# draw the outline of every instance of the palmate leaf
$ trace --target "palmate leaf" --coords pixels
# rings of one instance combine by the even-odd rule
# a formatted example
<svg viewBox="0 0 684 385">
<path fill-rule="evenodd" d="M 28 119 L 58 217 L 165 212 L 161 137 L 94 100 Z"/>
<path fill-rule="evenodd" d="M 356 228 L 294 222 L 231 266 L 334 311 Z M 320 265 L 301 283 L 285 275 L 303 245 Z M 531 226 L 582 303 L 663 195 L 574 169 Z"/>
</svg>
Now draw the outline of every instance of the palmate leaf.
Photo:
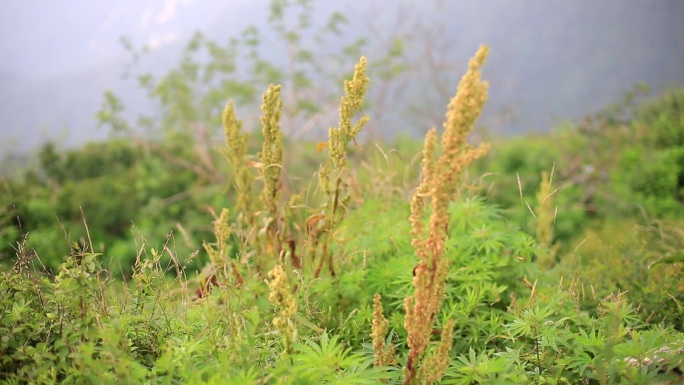
<svg viewBox="0 0 684 385">
<path fill-rule="evenodd" d="M 412 270 L 416 263 L 415 255 L 406 253 L 382 260 L 372 260 L 368 265 L 368 270 L 366 278 L 366 284 L 368 288 L 368 293 L 382 293 L 386 298 L 396 300 L 403 304 L 403 299 L 410 293 L 413 288 L 412 283 Z"/>
<path fill-rule="evenodd" d="M 353 371 L 347 372 L 338 378 L 327 383 L 330 384 L 339 385 L 354 384 L 358 385 L 373 384 L 377 384 L 384 379 L 399 378 L 402 373 L 400 369 L 391 369 L 379 367 L 363 366 Z"/>
<path fill-rule="evenodd" d="M 581 373 L 588 369 L 592 363 L 593 359 L 587 352 L 579 352 L 581 353 L 576 353 L 570 356 L 569 360 L 568 369 L 573 369 Z"/>
<path fill-rule="evenodd" d="M 385 369 L 372 367 L 372 361 L 368 360 L 361 354 L 353 353 L 340 342 L 338 336 L 330 336 L 326 331 L 320 335 L 319 341 L 309 341 L 304 344 L 295 344 L 296 352 L 292 358 L 296 366 L 293 370 L 298 376 L 317 383 L 336 384 L 375 384 L 380 379 L 384 379 L 399 375 Z"/>
<path fill-rule="evenodd" d="M 600 330 L 596 331 L 593 327 L 590 332 L 587 333 L 584 329 L 580 329 L 578 334 L 574 335 L 575 342 L 579 343 L 584 348 L 592 352 L 596 352 L 605 345 L 606 341 L 606 337 L 604 332 Z"/>
<path fill-rule="evenodd" d="M 260 375 L 258 370 L 254 367 L 250 367 L 238 371 L 237 373 L 231 373 L 229 378 L 231 384 L 238 385 L 252 385 L 258 382 Z M 217 376 L 216 380 L 225 380 L 225 378 L 220 378 L 223 376 Z"/>
<path fill-rule="evenodd" d="M 511 322 L 505 326 L 513 336 L 526 336 L 534 338 L 538 338 L 538 335 L 533 335 L 532 331 L 536 329 L 550 318 L 554 313 L 554 309 L 548 306 L 541 308 L 537 304 L 534 307 L 524 310 L 520 317 L 515 317 L 512 322 Z"/>
<path fill-rule="evenodd" d="M 459 356 L 457 360 L 452 367 L 447 370 L 443 383 L 448 384 L 468 384 L 479 383 L 483 384 L 500 382 L 502 380 L 496 378 L 502 373 L 505 372 L 510 365 L 510 361 L 505 357 L 493 355 L 493 350 L 477 353 L 471 348 L 467 356 L 463 355 Z"/>
<path fill-rule="evenodd" d="M 452 203 L 450 207 L 451 221 L 450 228 L 457 233 L 464 233 L 468 232 L 472 229 L 481 227 L 488 224 L 498 222 L 501 218 L 500 210 L 494 206 L 485 204 L 485 201 L 481 198 L 469 198 L 459 202 Z"/>
<path fill-rule="evenodd" d="M 339 343 L 337 336 L 329 337 L 328 333 L 324 332 L 321 336 L 319 342 L 309 341 L 305 344 L 297 344 L 295 347 L 298 353 L 294 355 L 293 359 L 297 364 L 319 373 L 319 377 L 323 379 L 333 375 L 338 370 L 349 367 L 356 362 L 359 358 L 351 355 L 348 348 L 346 348 Z"/>
</svg>

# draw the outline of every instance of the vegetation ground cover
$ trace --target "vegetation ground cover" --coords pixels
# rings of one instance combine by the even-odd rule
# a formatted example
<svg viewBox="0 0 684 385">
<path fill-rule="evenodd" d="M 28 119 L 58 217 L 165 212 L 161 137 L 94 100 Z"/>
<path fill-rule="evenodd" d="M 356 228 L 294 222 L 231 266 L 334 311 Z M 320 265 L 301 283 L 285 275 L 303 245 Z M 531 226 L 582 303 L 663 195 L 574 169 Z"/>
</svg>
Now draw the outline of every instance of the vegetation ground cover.
<svg viewBox="0 0 684 385">
<path fill-rule="evenodd" d="M 284 85 L 267 85 L 261 104 L 260 132 L 248 132 L 237 114 L 238 101 L 211 107 L 217 95 L 202 100 L 202 109 L 193 107 L 186 63 L 184 77 L 174 72 L 157 86 L 158 95 L 169 103 L 164 135 L 150 141 L 128 135 L 116 97 L 108 94 L 100 119 L 121 129 L 122 137 L 64 152 L 48 144 L 39 152 L 40 166 L 2 181 L 0 243 L 0 380 L 6 383 L 44 383 L 419 384 L 652 384 L 681 382 L 684 363 L 682 264 L 684 260 L 684 94 L 679 89 L 648 99 L 639 92 L 583 121 L 548 134 L 474 144 L 468 138 L 487 99 L 488 85 L 480 76 L 489 50 L 483 45 L 473 58 L 446 110 L 444 127 L 428 130 L 422 142 L 399 138 L 393 143 L 362 142 L 360 135 L 371 118 L 364 114 L 365 98 L 373 82 L 367 75 L 368 63 L 363 56 L 343 84 L 338 120 L 323 142 L 287 140 L 280 119 L 288 113 Z M 224 142 L 218 150 L 190 128 L 204 110 L 223 131 Z"/>
</svg>

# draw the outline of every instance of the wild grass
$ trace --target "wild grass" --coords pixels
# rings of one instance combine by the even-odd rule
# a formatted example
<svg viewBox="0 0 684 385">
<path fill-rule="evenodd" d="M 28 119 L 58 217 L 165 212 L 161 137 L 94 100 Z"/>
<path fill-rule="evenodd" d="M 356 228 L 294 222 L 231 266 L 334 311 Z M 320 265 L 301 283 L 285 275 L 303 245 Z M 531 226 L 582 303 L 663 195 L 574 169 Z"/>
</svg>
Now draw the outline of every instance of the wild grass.
<svg viewBox="0 0 684 385">
<path fill-rule="evenodd" d="M 248 138 L 231 102 L 224 109 L 225 156 L 232 168 L 235 201 L 213 218 L 213 237 L 202 244 L 209 264 L 198 278 L 189 278 L 173 247 L 173 237 L 158 251 L 144 243 L 139 246 L 130 282 L 117 282 L 106 268 L 88 233 L 87 241 L 74 244 L 55 276 L 48 274 L 25 240 L 16 245 L 17 255 L 13 268 L 0 272 L 0 380 L 6 383 L 60 383 L 400 384 L 647 384 L 680 382 L 684 361 L 684 337 L 674 323 L 651 319 L 639 304 L 630 303 L 619 287 L 594 290 L 601 277 L 592 282 L 559 269 L 571 260 L 557 257 L 553 234 L 556 215 L 551 176 L 543 176 L 536 210 L 536 239 L 463 183 L 463 174 L 472 161 L 485 155 L 488 145 L 472 146 L 467 139 L 487 99 L 487 83 L 480 78 L 488 50 L 483 46 L 475 55 L 449 104 L 440 141 L 436 129 L 428 131 L 424 144 L 419 179 L 409 201 L 404 178 L 381 179 L 379 172 L 357 173 L 348 157 L 350 150 L 362 151 L 355 139 L 369 119 L 361 113 L 368 82 L 365 59 L 360 59 L 350 80 L 345 80 L 338 127 L 330 128 L 328 141 L 317 148 L 327 156 L 314 177 L 315 188 L 294 194 L 285 175 L 290 167 L 283 161 L 283 136 L 279 123 L 282 111 L 281 86 L 271 85 L 265 93 L 262 106 L 263 143 L 258 154 L 248 154 Z M 678 252 L 662 241 L 658 262 L 670 267 L 675 283 Z M 681 229 L 653 224 L 651 236 L 681 238 Z M 638 261 L 616 253 L 611 263 Z M 389 165 L 391 152 L 380 149 L 382 161 Z M 363 180 L 382 181 L 380 186 L 360 186 Z M 409 159 L 403 167 L 419 167 Z"/>
</svg>

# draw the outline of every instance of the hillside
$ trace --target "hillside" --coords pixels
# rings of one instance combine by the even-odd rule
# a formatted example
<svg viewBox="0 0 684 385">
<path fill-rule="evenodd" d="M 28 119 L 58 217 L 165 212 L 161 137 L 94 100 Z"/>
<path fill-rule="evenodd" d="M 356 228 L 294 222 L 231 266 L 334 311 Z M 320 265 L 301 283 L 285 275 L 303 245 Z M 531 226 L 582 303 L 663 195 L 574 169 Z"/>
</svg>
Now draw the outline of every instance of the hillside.
<svg viewBox="0 0 684 385">
<path fill-rule="evenodd" d="M 403 132 L 426 121 L 439 122 L 443 98 L 452 90 L 425 90 L 424 84 L 452 84 L 463 69 L 468 54 L 482 41 L 492 46 L 491 66 L 487 70 L 492 88 L 491 102 L 482 121 L 495 132 L 504 134 L 548 130 L 559 120 L 577 118 L 611 102 L 638 82 L 645 82 L 657 89 L 684 82 L 684 28 L 684 3 L 676 0 L 632 3 L 613 0 L 598 2 L 585 1 L 554 3 L 531 1 L 522 6 L 516 1 L 498 1 L 493 3 L 433 1 L 419 6 L 408 2 L 388 8 L 378 1 L 348 10 L 347 2 L 335 1 L 317 4 L 316 20 L 336 9 L 346 10 L 354 17 L 342 36 L 366 36 L 369 40 L 369 49 L 414 30 L 419 31 L 406 40 L 415 63 L 425 54 L 426 44 L 433 44 L 432 58 L 441 66 L 437 71 L 423 63 L 407 80 L 404 94 L 396 96 L 395 105 L 407 98 L 420 100 L 419 113 L 389 121 L 410 121 L 406 126 L 392 128 Z M 50 138 L 72 145 L 104 136 L 104 132 L 95 129 L 93 119 L 105 89 L 114 89 L 132 109 L 131 116 L 151 111 L 151 106 L 144 103 L 132 84 L 119 78 L 127 56 L 117 46 L 115 31 L 109 29 L 106 52 L 120 52 L 80 70 L 84 62 L 96 62 L 75 50 L 70 61 L 69 56 L 59 58 L 61 72 L 35 80 L 27 73 L 20 79 L 11 74 L 0 76 L 0 116 L 3 120 L 2 139 L 15 138 L 13 150 L 26 150 Z M 145 69 L 159 75 L 164 73 L 181 47 L 194 30 L 203 30 L 208 36 L 223 42 L 251 23 L 265 31 L 267 6 L 263 1 L 233 6 L 216 4 L 211 23 L 201 22 L 202 18 L 210 20 L 209 13 L 197 2 L 182 9 L 195 19 L 178 18 L 173 42 L 151 53 L 145 62 Z M 24 36 L 26 48 L 67 45 L 77 35 L 68 28 L 62 33 L 41 16 L 36 36 L 47 35 L 42 29 L 52 29 L 52 41 L 30 41 L 30 35 Z M 3 32 L 4 47 L 10 47 L 11 34 Z M 95 39 L 104 32 L 92 31 L 83 36 Z M 47 72 L 52 60 L 46 57 L 40 59 Z M 120 34 L 129 34 L 127 23 L 121 25 Z M 127 3 L 122 8 L 134 12 L 136 5 Z M 21 19 L 2 28 L 18 27 Z M 405 23 L 397 23 L 407 15 L 413 16 Z M 27 61 L 26 68 L 41 68 Z M 137 39 L 133 33 L 133 44 L 145 44 Z M 263 49 L 270 50 L 269 41 L 264 41 Z M 16 47 L 2 55 L 20 52 Z M 28 21 L 33 16 L 21 13 Z M 78 7 L 75 1 L 68 7 Z M 25 60 L 37 60 L 33 55 Z M 65 129 L 69 139 L 63 139 Z"/>
</svg>

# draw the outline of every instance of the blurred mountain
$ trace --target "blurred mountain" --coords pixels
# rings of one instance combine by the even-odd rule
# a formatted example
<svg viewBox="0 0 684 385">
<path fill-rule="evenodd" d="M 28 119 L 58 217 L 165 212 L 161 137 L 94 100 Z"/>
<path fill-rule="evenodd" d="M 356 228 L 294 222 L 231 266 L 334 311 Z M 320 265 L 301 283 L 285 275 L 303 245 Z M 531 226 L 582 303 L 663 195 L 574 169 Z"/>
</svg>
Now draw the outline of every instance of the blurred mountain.
<svg viewBox="0 0 684 385">
<path fill-rule="evenodd" d="M 421 2 L 408 1 L 355 3 L 336 1 L 318 1 L 316 16 L 338 9 L 348 12 L 352 22 L 348 34 L 365 34 L 375 28 L 375 35 L 368 33 L 371 42 L 376 35 L 391 37 L 394 31 L 414 34 L 410 54 L 420 60 L 426 51 L 421 44 L 432 44 L 454 68 L 443 68 L 438 79 L 430 69 L 416 74 L 407 86 L 408 95 L 423 102 L 428 121 L 441 119 L 447 101 L 442 94 L 425 92 L 425 88 L 445 86 L 452 92 L 470 57 L 482 42 L 490 45 L 491 55 L 485 71 L 491 95 L 483 123 L 502 134 L 533 130 L 540 131 L 551 129 L 559 120 L 578 118 L 616 100 L 638 82 L 645 82 L 656 88 L 684 84 L 684 3 L 678 0 L 631 2 L 619 0 L 550 2 L 546 0 L 515 1 L 511 0 L 450 2 L 437 0 Z M 76 0 L 61 3 L 38 0 L 5 0 L 0 6 L 0 152 L 27 150 L 51 138 L 65 145 L 76 145 L 87 140 L 106 137 L 107 132 L 96 127 L 94 118 L 106 89 L 113 89 L 122 99 L 131 117 L 153 108 L 132 82 L 123 80 L 120 75 L 129 59 L 120 47 L 118 37 L 125 34 L 137 45 L 145 44 L 152 49 L 144 65 L 154 73 L 160 74 L 179 61 L 178 53 L 195 30 L 201 30 L 210 37 L 224 41 L 253 23 L 262 29 L 266 23 L 268 1 L 203 2 L 188 0 L 123 1 L 105 3 Z M 433 35 L 419 28 L 442 25 Z M 423 126 L 423 120 L 410 122 Z"/>
</svg>

